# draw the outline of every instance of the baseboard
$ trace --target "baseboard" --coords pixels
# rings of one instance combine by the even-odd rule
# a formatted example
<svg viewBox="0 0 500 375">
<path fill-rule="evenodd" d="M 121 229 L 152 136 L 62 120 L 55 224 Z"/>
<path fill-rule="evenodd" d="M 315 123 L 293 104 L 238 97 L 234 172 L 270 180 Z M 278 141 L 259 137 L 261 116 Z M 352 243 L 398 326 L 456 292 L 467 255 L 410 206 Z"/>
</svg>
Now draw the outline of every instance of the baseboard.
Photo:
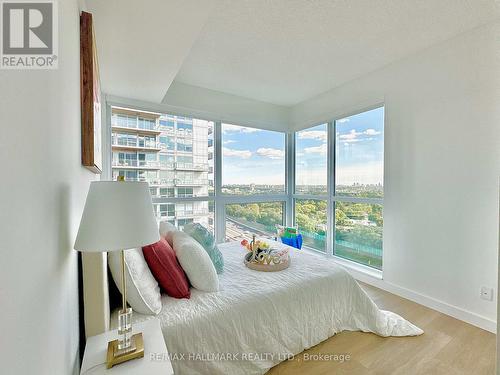
<svg viewBox="0 0 500 375">
<path fill-rule="evenodd" d="M 480 328 L 496 334 L 497 330 L 497 325 L 496 321 L 490 319 L 480 315 L 450 304 L 440 301 L 436 299 L 413 291 L 388 282 L 382 279 L 375 278 L 358 271 L 349 269 L 349 271 L 355 279 L 402 297 L 455 318 Z"/>
</svg>

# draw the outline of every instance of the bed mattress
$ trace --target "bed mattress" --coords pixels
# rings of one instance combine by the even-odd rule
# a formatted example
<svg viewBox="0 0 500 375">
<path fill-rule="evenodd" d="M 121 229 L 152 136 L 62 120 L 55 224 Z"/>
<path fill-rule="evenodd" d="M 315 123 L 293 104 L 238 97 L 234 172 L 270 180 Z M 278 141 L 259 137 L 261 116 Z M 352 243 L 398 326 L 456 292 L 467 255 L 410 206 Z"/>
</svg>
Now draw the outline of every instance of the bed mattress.
<svg viewBox="0 0 500 375">
<path fill-rule="evenodd" d="M 163 308 L 158 316 L 171 359 L 175 374 L 262 374 L 278 363 L 315 345 L 344 330 L 371 332 L 381 336 L 409 336 L 423 334 L 422 330 L 396 314 L 378 308 L 347 271 L 332 260 L 320 255 L 290 248 L 291 266 L 281 272 L 260 272 L 249 269 L 243 264 L 244 249 L 236 242 L 219 245 L 225 261 L 224 273 L 220 275 L 220 290 L 214 294 L 191 289 L 191 299 L 176 299 L 162 295 Z M 142 321 L 152 317 L 134 312 L 134 321 Z M 116 324 L 116 310 L 111 321 Z M 275 243 L 281 248 L 287 245 Z"/>
</svg>

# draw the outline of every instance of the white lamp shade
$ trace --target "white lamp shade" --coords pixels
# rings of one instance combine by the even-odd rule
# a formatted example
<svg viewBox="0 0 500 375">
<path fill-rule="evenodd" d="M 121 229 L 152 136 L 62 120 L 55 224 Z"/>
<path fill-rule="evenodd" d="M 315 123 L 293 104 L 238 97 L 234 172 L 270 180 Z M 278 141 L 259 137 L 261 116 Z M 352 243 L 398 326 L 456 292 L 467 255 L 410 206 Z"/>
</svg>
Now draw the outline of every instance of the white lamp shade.
<svg viewBox="0 0 500 375">
<path fill-rule="evenodd" d="M 101 252 L 121 250 L 144 246 L 159 241 L 159 233 L 148 185 L 146 182 L 99 181 L 91 182 L 74 247 L 75 250 L 89 252 Z"/>
</svg>

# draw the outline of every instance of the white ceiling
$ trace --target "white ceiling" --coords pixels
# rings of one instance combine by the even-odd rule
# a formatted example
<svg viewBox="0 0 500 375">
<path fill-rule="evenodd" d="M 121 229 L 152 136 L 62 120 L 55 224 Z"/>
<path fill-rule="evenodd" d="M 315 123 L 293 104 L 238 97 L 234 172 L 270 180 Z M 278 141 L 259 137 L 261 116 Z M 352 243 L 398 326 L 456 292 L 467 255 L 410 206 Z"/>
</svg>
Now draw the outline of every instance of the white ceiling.
<svg viewBox="0 0 500 375">
<path fill-rule="evenodd" d="M 87 10 L 93 14 L 98 53 L 102 91 L 108 94 L 159 103 L 163 98 L 204 25 L 213 8 L 212 0 L 86 0 Z"/>
<path fill-rule="evenodd" d="M 499 17 L 499 2 L 492 0 L 217 0 L 217 7 L 211 14 L 174 80 L 180 82 L 275 104 L 291 106 L 430 46 Z M 188 19 L 185 25 L 173 35 L 180 39 L 197 21 Z M 163 49 L 157 48 L 154 53 L 165 56 L 164 64 L 168 65 L 172 55 Z M 170 74 L 156 75 L 157 81 L 168 88 Z M 142 61 L 142 67 L 152 74 L 149 58 Z M 165 40 L 171 41 L 171 34 L 163 34 Z"/>
</svg>

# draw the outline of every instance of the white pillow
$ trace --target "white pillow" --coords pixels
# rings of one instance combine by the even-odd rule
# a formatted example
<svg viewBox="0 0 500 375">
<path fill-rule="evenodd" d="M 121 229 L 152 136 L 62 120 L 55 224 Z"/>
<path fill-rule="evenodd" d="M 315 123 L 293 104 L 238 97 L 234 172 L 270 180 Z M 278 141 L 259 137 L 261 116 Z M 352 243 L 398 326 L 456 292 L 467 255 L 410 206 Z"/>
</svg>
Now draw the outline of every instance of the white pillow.
<svg viewBox="0 0 500 375">
<path fill-rule="evenodd" d="M 178 231 L 178 229 L 172 224 L 166 221 L 160 221 L 159 226 L 159 231 L 160 237 L 164 238 L 172 247 L 173 245 L 172 240 L 172 236 L 174 232 Z"/>
<path fill-rule="evenodd" d="M 219 290 L 219 280 L 214 266 L 206 250 L 194 239 L 184 232 L 178 231 L 172 232 L 173 247 L 177 258 L 181 266 L 185 272 L 192 286 L 199 290 L 209 292 L 214 292 Z"/>
<path fill-rule="evenodd" d="M 160 289 L 146 262 L 141 248 L 135 248 L 133 249 L 125 250 L 125 279 L 127 290 L 127 301 L 133 310 L 143 314 L 154 315 L 158 314 L 162 308 Z M 114 282 L 122 293 L 121 274 L 121 251 L 113 251 L 108 253 L 108 262 Z"/>
</svg>

